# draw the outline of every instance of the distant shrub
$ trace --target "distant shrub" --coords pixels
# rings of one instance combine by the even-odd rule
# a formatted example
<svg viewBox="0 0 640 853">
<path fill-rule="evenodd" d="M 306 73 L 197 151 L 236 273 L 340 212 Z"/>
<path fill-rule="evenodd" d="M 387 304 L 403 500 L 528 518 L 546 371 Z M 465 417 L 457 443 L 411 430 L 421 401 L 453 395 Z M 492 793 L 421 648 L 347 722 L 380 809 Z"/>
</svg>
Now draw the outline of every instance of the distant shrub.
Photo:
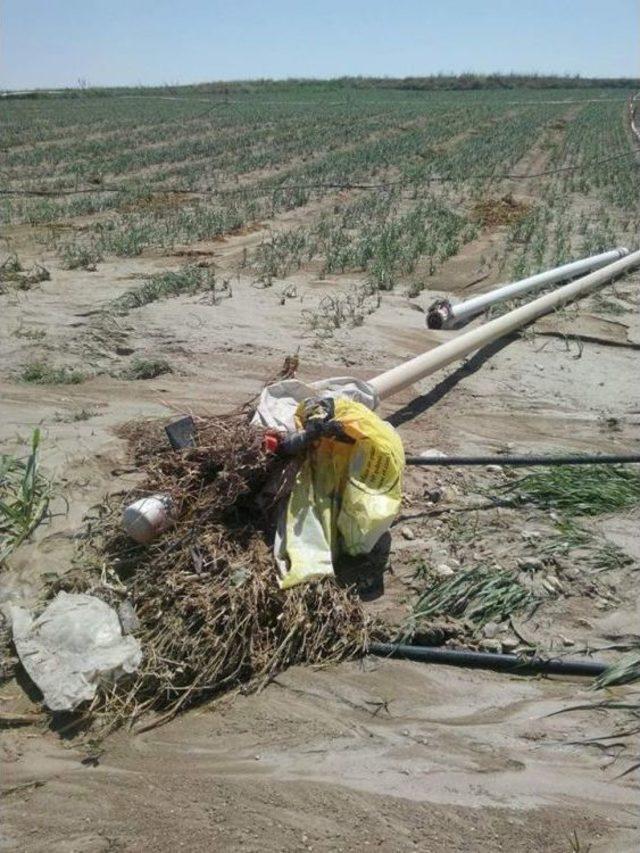
<svg viewBox="0 0 640 853">
<path fill-rule="evenodd" d="M 75 370 L 65 367 L 54 367 L 43 361 L 33 361 L 23 366 L 19 376 L 22 382 L 41 385 L 56 384 L 79 384 L 85 380 L 86 376 L 81 371 Z"/>
<path fill-rule="evenodd" d="M 151 379 L 164 374 L 173 372 L 171 366 L 167 360 L 161 359 L 144 359 L 136 358 L 129 367 L 122 372 L 121 376 L 126 379 L 133 380 L 142 380 Z"/>
</svg>

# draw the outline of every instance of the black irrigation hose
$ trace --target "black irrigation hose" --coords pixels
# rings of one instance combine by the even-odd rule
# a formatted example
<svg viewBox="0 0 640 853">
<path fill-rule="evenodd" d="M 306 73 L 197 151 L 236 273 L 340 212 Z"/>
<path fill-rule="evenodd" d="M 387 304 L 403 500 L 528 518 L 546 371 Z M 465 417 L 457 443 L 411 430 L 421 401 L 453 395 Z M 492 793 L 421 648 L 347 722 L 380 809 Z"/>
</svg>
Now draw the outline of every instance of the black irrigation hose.
<svg viewBox="0 0 640 853">
<path fill-rule="evenodd" d="M 520 674 L 540 673 L 573 676 L 597 677 L 604 673 L 608 665 L 599 661 L 531 658 L 529 659 L 510 654 L 489 653 L 424 646 L 397 645 L 390 643 L 371 643 L 368 650 L 373 655 L 384 657 L 391 657 L 430 663 L 445 664 L 464 667 L 489 669 Z"/>
<path fill-rule="evenodd" d="M 640 454 L 603 455 L 577 455 L 555 456 L 524 455 L 520 456 L 445 456 L 441 457 L 415 456 L 406 456 L 405 465 L 418 466 L 446 466 L 450 467 L 463 466 L 478 466 L 495 465 L 516 467 L 539 466 L 602 464 L 640 464 Z"/>
</svg>

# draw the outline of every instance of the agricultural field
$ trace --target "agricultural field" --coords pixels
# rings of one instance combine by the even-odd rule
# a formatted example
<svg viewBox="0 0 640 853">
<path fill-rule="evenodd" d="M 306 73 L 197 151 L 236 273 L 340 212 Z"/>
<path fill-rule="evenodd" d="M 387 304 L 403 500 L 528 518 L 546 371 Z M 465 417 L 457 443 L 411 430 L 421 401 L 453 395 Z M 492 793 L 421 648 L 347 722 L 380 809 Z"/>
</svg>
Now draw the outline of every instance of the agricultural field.
<svg viewBox="0 0 640 853">
<path fill-rule="evenodd" d="M 640 150 L 637 88 L 519 88 L 454 91 L 347 85 L 266 83 L 217 89 L 130 90 L 0 99 L 0 477 L 0 603 L 36 601 L 44 584 L 79 564 L 78 531 L 100 519 L 100 507 L 139 482 L 122 427 L 135 420 L 226 413 L 252 399 L 289 361 L 304 380 L 347 375 L 367 379 L 458 334 L 426 329 L 425 312 L 436 297 L 468 298 L 504 282 L 615 247 L 640 248 Z M 188 813 L 194 849 L 315 849 L 455 849 L 472 832 L 481 850 L 633 850 L 637 839 L 638 687 L 627 682 L 637 671 L 640 478 L 629 469 L 488 469 L 409 469 L 402 512 L 384 552 L 344 570 L 369 615 L 395 631 L 430 643 L 565 656 L 592 653 L 615 667 L 601 684 L 534 679 L 392 661 L 348 661 L 326 669 L 291 667 L 261 692 L 201 705 L 162 728 L 134 736 L 122 729 L 101 745 L 61 741 L 54 731 L 11 728 L 1 741 L 9 772 L 4 844 L 27 832 L 31 850 L 152 850 L 185 842 L 170 810 Z M 637 382 L 640 342 L 638 271 L 384 402 L 382 413 L 399 431 L 408 454 L 434 449 L 450 454 L 639 452 L 640 434 Z M 37 706 L 8 678 L 0 686 L 1 713 L 16 720 Z"/>
</svg>

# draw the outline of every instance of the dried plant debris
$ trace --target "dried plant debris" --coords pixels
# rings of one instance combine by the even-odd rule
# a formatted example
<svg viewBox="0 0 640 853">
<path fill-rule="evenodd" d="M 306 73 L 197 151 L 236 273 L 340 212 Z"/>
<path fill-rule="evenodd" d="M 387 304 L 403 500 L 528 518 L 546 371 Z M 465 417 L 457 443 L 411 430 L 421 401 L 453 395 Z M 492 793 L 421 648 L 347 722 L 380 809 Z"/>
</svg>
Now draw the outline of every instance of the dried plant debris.
<svg viewBox="0 0 640 853">
<path fill-rule="evenodd" d="M 287 485 L 290 467 L 262 451 L 262 435 L 250 425 L 246 412 L 225 417 L 196 418 L 198 447 L 171 451 L 158 423 L 137 424 L 120 431 L 130 435 L 133 456 L 145 477 L 143 485 L 117 503 L 106 504 L 88 526 L 82 567 L 63 578 L 55 588 L 93 593 L 115 605 L 130 600 L 139 624 L 135 633 L 143 647 L 143 660 L 139 674 L 109 690 L 102 690 L 89 712 L 98 713 L 109 727 L 136 722 L 149 710 L 160 713 L 143 726 L 158 724 L 196 701 L 242 685 L 260 686 L 289 664 L 335 661 L 361 653 L 368 642 L 369 626 L 356 596 L 332 580 L 306 585 L 286 592 L 279 589 L 271 547 L 273 512 Z M 144 495 L 160 492 L 171 496 L 179 521 L 148 548 L 135 544 L 120 531 L 121 506 Z"/>
<path fill-rule="evenodd" d="M 3 292 L 3 284 L 10 284 L 15 288 L 19 290 L 29 290 L 31 286 L 50 279 L 50 273 L 44 266 L 38 263 L 34 263 L 29 269 L 25 269 L 17 255 L 14 253 L 7 256 L 0 264 L 0 293 Z"/>
<path fill-rule="evenodd" d="M 472 210 L 473 218 L 486 228 L 490 228 L 517 223 L 530 213 L 531 206 L 528 202 L 515 200 L 510 193 L 500 198 L 483 199 L 475 203 Z"/>
</svg>

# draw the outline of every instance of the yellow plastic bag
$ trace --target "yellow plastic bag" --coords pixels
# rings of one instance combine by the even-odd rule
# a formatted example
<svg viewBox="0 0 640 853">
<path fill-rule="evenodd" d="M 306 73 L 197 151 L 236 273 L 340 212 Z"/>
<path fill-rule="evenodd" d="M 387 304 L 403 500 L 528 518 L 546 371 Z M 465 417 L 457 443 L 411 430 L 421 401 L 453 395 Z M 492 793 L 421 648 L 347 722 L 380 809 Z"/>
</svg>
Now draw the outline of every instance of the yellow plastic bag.
<svg viewBox="0 0 640 853">
<path fill-rule="evenodd" d="M 276 556 L 282 575 L 280 586 L 285 589 L 307 581 L 333 574 L 333 560 L 341 552 L 353 555 L 368 553 L 389 527 L 400 509 L 404 452 L 401 440 L 392 426 L 382 420 L 365 406 L 344 398 L 336 398 L 334 419 L 342 425 L 344 433 L 355 441 L 351 444 L 334 438 L 322 437 L 310 448 L 297 476 L 276 541 Z M 295 416 L 300 427 L 301 404 Z"/>
</svg>

